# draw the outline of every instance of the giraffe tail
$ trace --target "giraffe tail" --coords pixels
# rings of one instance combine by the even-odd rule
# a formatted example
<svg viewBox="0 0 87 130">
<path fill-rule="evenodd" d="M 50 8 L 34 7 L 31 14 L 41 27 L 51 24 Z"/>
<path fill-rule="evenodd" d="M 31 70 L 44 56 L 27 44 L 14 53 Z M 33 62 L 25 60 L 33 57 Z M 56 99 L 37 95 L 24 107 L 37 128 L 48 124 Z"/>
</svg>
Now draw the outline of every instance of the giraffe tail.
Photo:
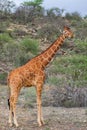
<svg viewBox="0 0 87 130">
<path fill-rule="evenodd" d="M 9 78 L 7 79 L 8 85 L 8 99 L 7 100 L 9 109 L 10 111 L 10 91 L 9 82 Z"/>
<path fill-rule="evenodd" d="M 10 88 L 8 88 L 8 100 L 7 98 L 9 110 L 10 110 Z"/>
<path fill-rule="evenodd" d="M 10 111 L 10 99 L 8 99 L 8 105 Z"/>
</svg>

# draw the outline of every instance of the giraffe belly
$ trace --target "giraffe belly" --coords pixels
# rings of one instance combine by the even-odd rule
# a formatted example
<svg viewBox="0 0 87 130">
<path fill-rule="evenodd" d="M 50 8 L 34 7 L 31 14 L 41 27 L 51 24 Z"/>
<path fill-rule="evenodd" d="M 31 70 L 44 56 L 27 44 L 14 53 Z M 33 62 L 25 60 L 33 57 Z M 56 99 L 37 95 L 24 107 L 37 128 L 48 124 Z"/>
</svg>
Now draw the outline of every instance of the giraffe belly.
<svg viewBox="0 0 87 130">
<path fill-rule="evenodd" d="M 32 87 L 33 85 L 31 81 L 27 80 L 23 83 L 24 88 L 25 87 Z"/>
<path fill-rule="evenodd" d="M 34 73 L 29 73 L 25 75 L 27 76 L 24 77 L 23 83 L 23 86 L 28 87 L 34 86 L 35 84 L 34 85 L 35 77 Z"/>
</svg>

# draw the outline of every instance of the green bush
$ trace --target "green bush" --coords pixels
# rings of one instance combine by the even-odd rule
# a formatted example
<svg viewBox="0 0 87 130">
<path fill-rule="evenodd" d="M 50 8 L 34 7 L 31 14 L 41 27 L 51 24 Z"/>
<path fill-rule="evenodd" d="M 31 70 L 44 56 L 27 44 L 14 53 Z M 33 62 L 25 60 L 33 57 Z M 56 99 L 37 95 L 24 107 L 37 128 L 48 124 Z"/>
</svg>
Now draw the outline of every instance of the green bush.
<svg viewBox="0 0 87 130">
<path fill-rule="evenodd" d="M 22 46 L 26 53 L 30 52 L 34 54 L 35 55 L 37 55 L 39 50 L 38 45 L 39 47 L 38 41 L 36 40 L 25 37 L 21 42 L 21 46 Z"/>
<path fill-rule="evenodd" d="M 65 17 L 69 20 L 73 20 L 73 19 L 77 21 L 83 20 L 82 19 L 82 18 L 78 12 L 74 12 L 72 13 L 66 13 Z"/>
<path fill-rule="evenodd" d="M 80 53 L 84 54 L 87 54 L 87 39 L 83 40 L 78 39 L 76 40 L 75 41 L 75 52 L 82 54 Z"/>
<path fill-rule="evenodd" d="M 60 76 L 53 74 L 49 76 L 48 75 L 47 83 L 50 85 L 61 87 L 61 85 L 64 86 L 65 82 L 65 80 L 63 76 L 62 75 Z"/>
<path fill-rule="evenodd" d="M 50 84 L 57 85 L 59 84 L 59 81 L 57 77 L 55 76 L 50 76 L 48 80 L 49 85 Z"/>
<path fill-rule="evenodd" d="M 12 40 L 12 39 L 9 35 L 8 33 L 1 33 L 0 36 L 0 43 L 2 43 L 11 42 Z"/>
<path fill-rule="evenodd" d="M 30 39 L 26 37 L 20 42 L 18 43 L 17 41 L 13 41 L 8 34 L 1 34 L 0 37 L 1 43 L 3 40 L 2 46 L 0 46 L 0 53 L 1 51 L 0 60 L 1 60 L 5 61 L 10 62 L 17 67 L 24 64 L 36 55 L 38 54 L 39 49 L 39 45 L 37 40 Z"/>
<path fill-rule="evenodd" d="M 16 58 L 15 63 L 14 63 L 16 67 L 23 65 L 29 61 L 30 59 L 34 57 L 34 56 L 31 52 L 27 53 L 26 52 L 22 50 L 19 54 L 18 52 L 18 56 Z"/>
<path fill-rule="evenodd" d="M 66 83 L 66 84 L 74 87 L 75 86 L 86 86 L 87 82 L 87 72 L 86 74 L 87 70 L 87 56 L 85 55 L 75 55 L 71 56 L 72 55 L 68 56 L 63 56 L 59 58 L 57 58 L 53 63 L 51 68 L 50 66 L 49 75 L 54 75 L 52 74 L 58 75 L 62 75 L 61 76 L 62 81 L 61 84 L 65 84 L 63 83 L 65 82 L 63 77 L 65 77 Z M 55 85 L 55 81 L 57 83 L 59 79 L 59 76 L 57 80 L 57 76 L 56 75 L 56 80 L 55 77 L 51 77 L 50 82 L 53 82 Z"/>
<path fill-rule="evenodd" d="M 19 58 L 17 57 L 19 56 L 21 52 L 20 53 L 21 49 L 20 51 L 20 46 L 16 43 L 12 42 L 14 43 L 8 43 L 4 44 L 3 49 L 4 57 L 6 61 L 9 61 L 15 63 L 13 62 L 17 59 L 15 58 Z"/>
<path fill-rule="evenodd" d="M 8 74 L 4 72 L 5 73 L 0 73 L 0 83 L 5 84 L 6 84 L 7 78 L 7 76 Z"/>
<path fill-rule="evenodd" d="M 55 41 L 55 38 L 56 40 L 58 36 L 60 33 L 58 28 L 57 30 L 57 25 L 51 23 L 51 24 L 46 25 L 46 26 L 41 28 L 38 32 L 38 37 L 41 38 L 45 38 L 51 42 L 51 43 Z"/>
</svg>

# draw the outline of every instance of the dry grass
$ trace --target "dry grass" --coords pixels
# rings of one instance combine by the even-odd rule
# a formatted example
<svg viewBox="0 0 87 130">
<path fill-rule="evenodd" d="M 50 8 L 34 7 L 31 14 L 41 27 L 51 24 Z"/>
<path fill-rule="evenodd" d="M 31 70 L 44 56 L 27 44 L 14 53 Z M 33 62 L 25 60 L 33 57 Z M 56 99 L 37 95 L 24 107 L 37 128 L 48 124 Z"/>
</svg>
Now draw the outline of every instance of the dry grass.
<svg viewBox="0 0 87 130">
<path fill-rule="evenodd" d="M 7 98 L 7 86 L 4 86 L 0 85 L 0 130 L 25 130 L 23 129 L 30 130 L 68 130 L 72 129 L 75 130 L 86 130 L 87 128 L 87 121 L 86 112 L 86 108 L 69 108 L 54 107 L 48 106 L 50 107 L 43 107 L 43 113 L 45 121 L 45 125 L 44 126 L 39 128 L 36 120 L 37 116 L 37 110 L 35 105 L 34 108 L 32 108 L 28 107 L 28 106 L 24 108 L 21 104 L 25 102 L 22 102 L 22 96 L 19 97 L 19 102 L 17 106 L 17 109 L 18 121 L 20 125 L 19 128 L 15 128 L 14 125 L 11 129 L 9 126 L 7 120 L 8 122 L 8 115 Z M 32 94 L 31 97 L 32 99 Z"/>
</svg>

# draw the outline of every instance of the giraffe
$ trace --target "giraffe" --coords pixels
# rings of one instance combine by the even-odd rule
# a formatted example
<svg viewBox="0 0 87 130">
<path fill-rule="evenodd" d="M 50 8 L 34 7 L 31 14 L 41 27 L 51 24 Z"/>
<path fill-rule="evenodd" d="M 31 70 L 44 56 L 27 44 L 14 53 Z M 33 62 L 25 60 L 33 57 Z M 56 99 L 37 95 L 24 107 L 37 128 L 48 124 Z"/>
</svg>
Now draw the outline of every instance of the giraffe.
<svg viewBox="0 0 87 130">
<path fill-rule="evenodd" d="M 9 96 L 8 100 L 9 110 L 9 123 L 11 127 L 12 125 L 12 117 L 14 121 L 14 123 L 18 128 L 18 124 L 16 116 L 16 105 L 19 93 L 22 87 L 28 87 L 35 86 L 36 90 L 37 100 L 37 119 L 39 126 L 45 125 L 44 124 L 44 122 L 42 114 L 41 103 L 41 95 L 44 82 L 45 78 L 45 69 L 48 64 L 54 56 L 59 49 L 63 42 L 64 42 L 65 38 L 69 38 L 73 37 L 73 33 L 70 29 L 69 27 L 64 27 L 63 33 L 60 36 L 57 40 L 44 51 L 40 54 L 29 61 L 26 64 L 11 71 L 8 76 L 8 80 Z"/>
</svg>

